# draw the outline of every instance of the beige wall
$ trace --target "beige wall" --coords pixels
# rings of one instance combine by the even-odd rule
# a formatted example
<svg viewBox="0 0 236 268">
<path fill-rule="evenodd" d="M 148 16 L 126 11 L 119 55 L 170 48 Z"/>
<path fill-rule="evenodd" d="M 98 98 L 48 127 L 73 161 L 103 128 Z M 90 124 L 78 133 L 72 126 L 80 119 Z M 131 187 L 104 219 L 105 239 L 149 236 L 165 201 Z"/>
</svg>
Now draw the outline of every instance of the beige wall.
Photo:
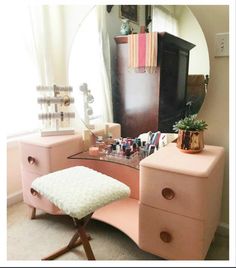
<svg viewBox="0 0 236 268">
<path fill-rule="evenodd" d="M 181 12 L 179 12 L 178 20 L 179 36 L 184 39 L 196 45 L 190 52 L 189 70 L 189 74 L 201 74 L 208 75 L 209 73 L 209 57 L 207 45 L 204 35 L 200 26 L 197 20 L 190 10 L 186 7 L 180 6 L 181 8 Z"/>
<path fill-rule="evenodd" d="M 197 6 L 188 6 L 197 19 L 202 29 L 205 36 L 209 51 L 210 63 L 210 78 L 208 92 L 203 105 L 199 113 L 199 118 L 205 119 L 209 125 L 208 129 L 205 133 L 205 142 L 208 144 L 224 146 L 226 153 L 226 159 L 224 183 L 221 221 L 227 223 L 229 222 L 229 147 L 229 57 L 224 57 L 218 58 L 214 57 L 214 47 L 215 35 L 216 33 L 229 32 L 229 11 L 228 6 L 213 6 L 215 5 Z"/>
</svg>

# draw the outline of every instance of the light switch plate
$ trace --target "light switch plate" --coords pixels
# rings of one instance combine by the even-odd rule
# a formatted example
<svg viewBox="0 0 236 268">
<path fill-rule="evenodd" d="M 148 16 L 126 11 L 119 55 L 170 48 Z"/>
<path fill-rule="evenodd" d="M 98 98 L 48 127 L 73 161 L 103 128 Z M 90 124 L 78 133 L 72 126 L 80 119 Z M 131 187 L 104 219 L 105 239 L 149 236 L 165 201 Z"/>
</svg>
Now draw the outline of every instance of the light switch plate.
<svg viewBox="0 0 236 268">
<path fill-rule="evenodd" d="M 215 37 L 215 57 L 220 57 L 229 56 L 229 33 L 217 33 Z"/>
</svg>

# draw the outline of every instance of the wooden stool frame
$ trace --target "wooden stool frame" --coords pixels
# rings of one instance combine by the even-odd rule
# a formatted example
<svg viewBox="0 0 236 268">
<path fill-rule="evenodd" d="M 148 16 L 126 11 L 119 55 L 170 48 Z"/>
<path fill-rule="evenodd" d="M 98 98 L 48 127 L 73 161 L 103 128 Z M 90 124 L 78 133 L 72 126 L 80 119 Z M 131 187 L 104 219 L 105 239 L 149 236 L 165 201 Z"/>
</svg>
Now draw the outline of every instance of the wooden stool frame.
<svg viewBox="0 0 236 268">
<path fill-rule="evenodd" d="M 77 230 L 69 242 L 68 245 L 62 248 L 46 257 L 45 257 L 41 260 L 52 260 L 68 252 L 74 248 L 82 244 L 83 246 L 88 260 L 95 260 L 95 258 L 89 242 L 91 239 L 90 235 L 86 235 L 85 228 L 91 217 L 93 213 L 90 214 L 81 219 L 79 219 L 73 218 L 74 223 L 77 229 Z"/>
</svg>

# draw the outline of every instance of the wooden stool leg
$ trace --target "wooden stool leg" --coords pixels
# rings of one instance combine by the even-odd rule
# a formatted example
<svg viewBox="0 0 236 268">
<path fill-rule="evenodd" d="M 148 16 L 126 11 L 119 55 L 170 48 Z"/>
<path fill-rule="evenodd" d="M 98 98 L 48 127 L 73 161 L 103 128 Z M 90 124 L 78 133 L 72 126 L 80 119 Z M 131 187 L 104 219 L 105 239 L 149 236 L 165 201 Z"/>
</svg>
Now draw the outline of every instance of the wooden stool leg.
<svg viewBox="0 0 236 268">
<path fill-rule="evenodd" d="M 31 206 L 28 206 L 28 210 L 30 212 L 28 212 L 30 220 L 31 219 L 35 219 L 36 217 L 36 208 Z"/>
<path fill-rule="evenodd" d="M 79 233 L 78 235 L 78 230 L 71 240 L 68 245 L 58 250 L 52 254 L 48 255 L 48 256 L 43 258 L 42 260 L 53 260 L 58 257 L 68 252 L 72 249 L 82 244 L 82 240 L 79 238 L 77 241 L 75 237 L 77 237 L 78 239 Z M 86 235 L 88 240 L 92 239 L 91 238 L 90 235 Z"/>
<path fill-rule="evenodd" d="M 95 258 L 89 242 L 83 226 L 79 226 L 78 229 L 78 230 L 80 237 L 83 246 L 88 260 L 95 260 Z"/>
<path fill-rule="evenodd" d="M 90 245 L 88 241 L 92 238 L 90 236 L 86 234 L 85 229 L 85 227 L 90 219 L 92 215 L 92 214 L 89 215 L 80 220 L 73 219 L 75 224 L 76 224 L 77 230 L 68 244 L 68 245 L 51 254 L 48 256 L 43 258 L 42 260 L 52 260 L 60 256 L 74 248 L 82 244 L 83 246 L 88 260 L 95 260 L 95 258 Z"/>
</svg>

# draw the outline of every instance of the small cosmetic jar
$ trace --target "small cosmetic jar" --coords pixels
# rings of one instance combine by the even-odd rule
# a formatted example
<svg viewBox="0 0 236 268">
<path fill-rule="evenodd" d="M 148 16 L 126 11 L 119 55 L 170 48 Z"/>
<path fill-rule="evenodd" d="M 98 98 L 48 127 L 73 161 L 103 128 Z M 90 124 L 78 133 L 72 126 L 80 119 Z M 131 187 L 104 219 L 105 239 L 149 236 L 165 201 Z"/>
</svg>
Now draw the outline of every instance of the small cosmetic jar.
<svg viewBox="0 0 236 268">
<path fill-rule="evenodd" d="M 90 147 L 89 150 L 89 155 L 92 156 L 98 156 L 99 154 L 99 148 L 97 147 Z"/>
</svg>

